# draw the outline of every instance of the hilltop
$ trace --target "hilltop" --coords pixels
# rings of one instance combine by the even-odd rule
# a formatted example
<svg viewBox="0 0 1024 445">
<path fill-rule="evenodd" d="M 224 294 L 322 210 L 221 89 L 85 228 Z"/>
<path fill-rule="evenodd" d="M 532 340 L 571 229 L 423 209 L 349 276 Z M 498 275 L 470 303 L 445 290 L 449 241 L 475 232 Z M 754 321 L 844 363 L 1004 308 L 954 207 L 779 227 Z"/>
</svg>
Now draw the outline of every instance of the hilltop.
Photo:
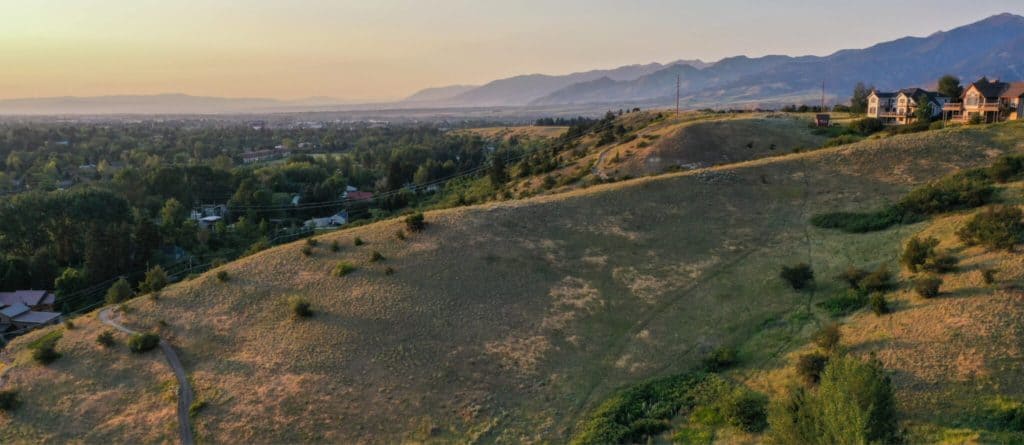
<svg viewBox="0 0 1024 445">
<path fill-rule="evenodd" d="M 707 355 L 721 346 L 738 347 L 741 367 L 724 377 L 770 393 L 782 385 L 791 357 L 829 317 L 812 304 L 843 287 L 829 279 L 852 265 L 893 265 L 902 241 L 920 230 L 941 232 L 946 243 L 958 214 L 862 235 L 814 228 L 807 221 L 816 212 L 873 208 L 896 200 L 913 187 L 964 168 L 989 165 L 1002 154 L 1020 152 L 1021 124 L 1008 123 L 869 139 L 855 144 L 806 152 L 728 159 L 729 164 L 618 182 L 533 198 L 429 212 L 424 232 L 408 233 L 400 220 L 385 221 L 321 236 L 314 247 L 300 242 L 269 249 L 124 305 L 121 321 L 136 328 L 157 331 L 178 349 L 202 406 L 193 419 L 198 440 L 214 442 L 396 442 L 405 441 L 564 442 L 578 431 L 578 423 L 617 389 L 646 379 L 696 369 Z M 65 331 L 57 349 L 65 355 L 46 368 L 32 363 L 25 345 L 48 332 L 40 330 L 15 341 L 6 354 L 14 363 L 5 383 L 17 388 L 26 405 L 0 419 L 3 442 L 70 441 L 156 442 L 175 439 L 173 380 L 157 354 L 132 355 L 123 344 L 107 350 L 93 341 L 105 328 L 90 314 Z M 968 267 L 951 282 L 951 297 L 921 302 L 899 293 L 892 318 L 876 319 L 858 312 L 844 328 L 846 344 L 858 353 L 877 351 L 896 372 L 896 392 L 906 419 L 929 441 L 978 426 L 942 404 L 976 379 L 948 379 L 941 361 L 958 350 L 919 323 L 960 326 L 964 346 L 989 318 L 1003 325 L 1022 316 L 1014 288 L 994 293 L 971 282 L 976 271 Z M 962 397 L 990 401 L 1018 382 L 999 355 L 1021 340 L 1019 329 L 993 333 L 1002 343 L 975 348 L 954 366 L 970 375 L 992 376 Z M 777 278 L 780 265 L 811 262 L 820 281 L 814 293 L 796 293 Z M 999 263 L 1004 285 L 1021 279 L 1016 256 L 987 255 L 967 248 L 964 263 Z M 296 296 L 311 302 L 315 316 L 295 320 L 287 302 Z M 735 443 L 758 438 L 725 428 L 718 438 Z M 344 260 L 355 270 L 339 278 L 331 272 Z M 658 120 L 637 130 L 653 132 Z"/>
</svg>

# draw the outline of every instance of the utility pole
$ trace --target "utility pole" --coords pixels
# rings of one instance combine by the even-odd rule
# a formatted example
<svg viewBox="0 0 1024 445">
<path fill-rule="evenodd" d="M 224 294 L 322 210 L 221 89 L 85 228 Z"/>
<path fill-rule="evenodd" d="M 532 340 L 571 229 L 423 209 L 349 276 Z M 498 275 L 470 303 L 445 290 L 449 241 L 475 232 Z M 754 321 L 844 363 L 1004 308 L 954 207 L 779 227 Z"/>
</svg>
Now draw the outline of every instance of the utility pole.
<svg viewBox="0 0 1024 445">
<path fill-rule="evenodd" d="M 680 87 L 681 81 L 680 74 L 677 73 L 676 90 L 676 105 L 675 114 L 678 115 L 680 111 Z"/>
<path fill-rule="evenodd" d="M 826 112 L 825 107 L 825 82 L 823 79 L 822 83 L 821 106 L 821 113 L 825 113 Z"/>
</svg>

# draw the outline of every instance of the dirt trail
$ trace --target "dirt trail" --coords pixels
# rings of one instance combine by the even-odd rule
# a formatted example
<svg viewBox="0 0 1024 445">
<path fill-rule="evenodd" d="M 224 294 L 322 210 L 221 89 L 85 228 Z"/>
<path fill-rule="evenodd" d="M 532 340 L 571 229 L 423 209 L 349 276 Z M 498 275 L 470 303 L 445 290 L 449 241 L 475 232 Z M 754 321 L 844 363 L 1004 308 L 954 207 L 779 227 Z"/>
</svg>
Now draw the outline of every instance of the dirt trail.
<svg viewBox="0 0 1024 445">
<path fill-rule="evenodd" d="M 189 410 L 194 398 L 194 394 L 181 361 L 171 345 L 161 338 L 159 345 L 164 354 L 168 364 L 174 373 L 179 386 L 178 395 L 178 406 L 177 410 L 181 443 L 185 445 L 194 445 L 194 440 L 190 420 Z M 128 328 L 113 320 L 111 316 L 113 308 L 105 308 L 99 312 L 99 321 L 129 335 L 139 333 Z"/>
</svg>

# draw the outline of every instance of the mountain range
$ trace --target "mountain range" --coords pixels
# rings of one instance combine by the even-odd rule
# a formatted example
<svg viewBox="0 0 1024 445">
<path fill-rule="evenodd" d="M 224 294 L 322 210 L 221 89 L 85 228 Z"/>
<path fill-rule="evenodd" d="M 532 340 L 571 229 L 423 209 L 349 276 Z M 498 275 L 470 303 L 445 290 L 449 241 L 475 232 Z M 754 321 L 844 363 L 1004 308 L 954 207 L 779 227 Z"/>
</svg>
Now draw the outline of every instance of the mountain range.
<svg viewBox="0 0 1024 445">
<path fill-rule="evenodd" d="M 530 74 L 495 80 L 482 85 L 454 85 L 424 89 L 398 102 L 357 104 L 321 97 L 293 100 L 204 97 L 177 94 L 122 96 L 38 98 L 0 100 L 0 114 L 150 114 L 253 113 L 397 108 L 550 107 L 567 106 L 600 109 L 604 107 L 662 106 L 674 103 L 678 78 L 682 105 L 688 108 L 771 106 L 795 103 L 817 103 L 823 90 L 830 103 L 846 102 L 854 85 L 861 82 L 886 90 L 917 86 L 929 88 L 944 74 L 957 75 L 966 83 L 982 76 L 1005 79 L 1024 79 L 1024 16 L 1004 13 L 947 31 L 940 31 L 925 37 L 906 37 L 861 49 L 845 49 L 826 56 L 802 56 L 770 55 L 758 57 L 736 56 L 709 63 L 699 60 L 680 60 L 664 64 L 658 63 L 640 64 L 560 75 Z"/>
</svg>

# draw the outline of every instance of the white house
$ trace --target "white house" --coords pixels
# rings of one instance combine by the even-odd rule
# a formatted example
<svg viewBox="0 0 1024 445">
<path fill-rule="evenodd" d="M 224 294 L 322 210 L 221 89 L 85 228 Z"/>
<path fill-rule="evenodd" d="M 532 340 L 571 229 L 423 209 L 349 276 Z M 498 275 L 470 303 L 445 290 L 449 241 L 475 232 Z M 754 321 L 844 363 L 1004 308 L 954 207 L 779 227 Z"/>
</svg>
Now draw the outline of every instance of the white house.
<svg viewBox="0 0 1024 445">
<path fill-rule="evenodd" d="M 318 228 L 338 227 L 347 224 L 348 220 L 347 212 L 341 211 L 328 217 L 319 218 L 315 218 L 305 221 L 304 226 L 306 227 L 320 229 Z"/>
<path fill-rule="evenodd" d="M 885 124 L 894 125 L 902 125 L 912 123 L 915 118 L 919 100 L 926 99 L 931 105 L 931 117 L 936 117 L 940 115 L 945 104 L 951 99 L 934 91 L 929 91 L 918 88 L 909 88 L 893 92 L 881 92 L 873 90 L 868 97 L 867 116 L 879 119 Z"/>
</svg>

